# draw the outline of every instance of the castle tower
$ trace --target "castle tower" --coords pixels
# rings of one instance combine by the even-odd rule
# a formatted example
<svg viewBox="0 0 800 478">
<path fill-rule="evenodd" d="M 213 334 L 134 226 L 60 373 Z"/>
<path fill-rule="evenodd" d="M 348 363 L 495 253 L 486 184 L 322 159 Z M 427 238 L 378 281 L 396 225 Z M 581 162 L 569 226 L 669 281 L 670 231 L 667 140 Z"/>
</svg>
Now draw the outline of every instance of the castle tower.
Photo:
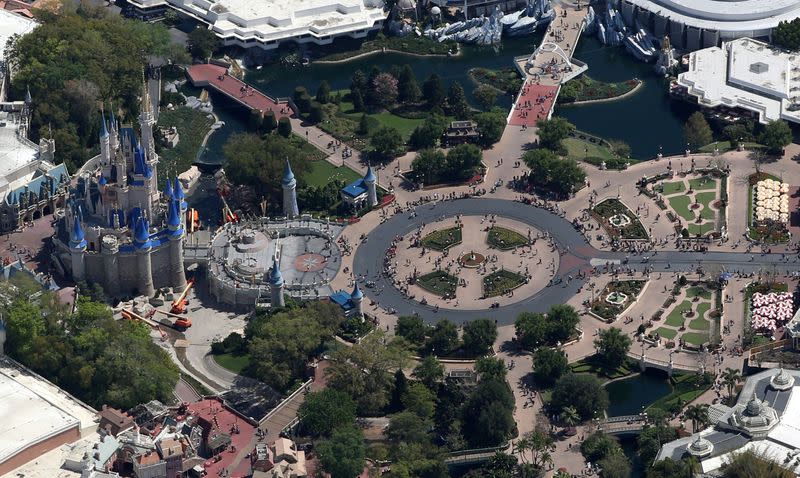
<svg viewBox="0 0 800 478">
<path fill-rule="evenodd" d="M 85 254 L 87 246 L 87 242 L 80 221 L 79 213 L 75 212 L 73 216 L 73 225 L 69 243 L 72 269 L 72 276 L 75 281 L 80 281 L 85 279 Z"/>
<path fill-rule="evenodd" d="M 169 201 L 167 223 L 170 240 L 169 267 L 170 283 L 175 290 L 183 289 L 186 285 L 186 281 L 183 260 L 183 248 L 184 228 L 181 218 L 180 207 L 177 200 L 171 198 Z"/>
<path fill-rule="evenodd" d="M 283 307 L 285 303 L 283 291 L 284 287 L 284 282 L 281 274 L 277 256 L 273 257 L 273 265 L 269 275 L 269 279 L 271 299 L 271 307 Z"/>
<path fill-rule="evenodd" d="M 363 300 L 364 296 L 357 283 L 355 283 L 355 286 L 351 294 L 351 301 L 354 307 L 353 309 L 355 315 L 359 317 L 363 317 Z"/>
<path fill-rule="evenodd" d="M 153 138 L 153 127 L 156 123 L 153 112 L 153 107 L 146 79 L 143 84 L 143 92 L 141 102 L 141 110 L 139 118 L 139 122 L 141 130 L 141 139 L 142 147 L 147 155 L 149 161 L 157 161 L 157 157 L 155 153 L 155 146 Z"/>
<path fill-rule="evenodd" d="M 139 218 L 136 224 L 134 232 L 134 245 L 136 249 L 137 261 L 137 288 L 140 295 L 144 295 L 151 298 L 155 292 L 152 277 L 152 269 L 151 258 L 152 244 L 150 240 L 149 225 L 147 219 Z"/>
<path fill-rule="evenodd" d="M 363 179 L 368 191 L 368 197 L 367 201 L 370 208 L 375 207 L 378 203 L 376 186 L 377 178 L 373 171 L 373 169 L 369 166 L 366 174 Z"/>
<path fill-rule="evenodd" d="M 184 213 L 187 209 L 188 205 L 185 201 L 185 194 L 182 187 L 180 180 L 176 177 L 174 180 L 174 186 L 172 189 L 172 193 L 175 199 L 178 203 L 180 213 Z"/>
<path fill-rule="evenodd" d="M 6 329 L 4 319 L 3 321 L 1 317 L 0 320 L 0 356 L 3 356 L 5 354 L 4 345 L 6 341 Z"/>
<path fill-rule="evenodd" d="M 101 250 L 103 262 L 104 274 L 104 288 L 106 292 L 110 297 L 116 297 L 119 293 L 119 267 L 118 263 L 119 243 L 118 239 L 112 235 L 103 235 L 101 243 Z"/>
<path fill-rule="evenodd" d="M 290 166 L 288 159 L 287 159 L 282 180 L 283 198 L 283 213 L 288 218 L 294 218 L 299 216 L 299 212 L 296 195 L 296 180 Z"/>
<path fill-rule="evenodd" d="M 101 167 L 105 167 L 110 164 L 110 150 L 110 136 L 104 115 L 103 114 L 102 119 L 100 135 L 100 145 L 101 163 Z"/>
</svg>

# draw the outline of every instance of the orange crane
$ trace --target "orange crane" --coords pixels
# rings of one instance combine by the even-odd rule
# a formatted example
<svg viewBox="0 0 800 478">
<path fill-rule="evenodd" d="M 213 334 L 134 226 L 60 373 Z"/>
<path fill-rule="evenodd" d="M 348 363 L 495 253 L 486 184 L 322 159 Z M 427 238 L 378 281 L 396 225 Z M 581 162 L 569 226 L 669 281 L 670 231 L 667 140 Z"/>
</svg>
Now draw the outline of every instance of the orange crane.
<svg viewBox="0 0 800 478">
<path fill-rule="evenodd" d="M 163 314 L 166 316 L 164 319 L 156 319 L 157 322 L 171 327 L 181 331 L 185 330 L 193 325 L 190 319 L 170 312 L 155 309 L 155 313 L 156 312 Z"/>
<path fill-rule="evenodd" d="M 123 309 L 121 312 L 122 319 L 131 320 L 137 320 L 144 323 L 153 328 L 158 330 L 161 336 L 161 340 L 163 341 L 167 339 L 167 335 L 156 322 L 151 319 L 155 312 L 155 309 L 149 312 L 145 318 L 127 309 Z"/>
<path fill-rule="evenodd" d="M 181 314 L 186 312 L 186 296 L 194 283 L 194 279 L 190 279 L 187 283 L 186 287 L 179 297 L 173 301 L 171 308 L 171 313 L 176 314 Z"/>
</svg>

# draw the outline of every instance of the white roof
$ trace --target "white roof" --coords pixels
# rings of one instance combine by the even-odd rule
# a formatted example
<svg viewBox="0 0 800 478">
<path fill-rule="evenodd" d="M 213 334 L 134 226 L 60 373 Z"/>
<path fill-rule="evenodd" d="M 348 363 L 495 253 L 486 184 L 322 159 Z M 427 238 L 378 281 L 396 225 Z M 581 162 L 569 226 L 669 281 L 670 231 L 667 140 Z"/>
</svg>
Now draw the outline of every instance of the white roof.
<svg viewBox="0 0 800 478">
<path fill-rule="evenodd" d="M 11 174 L 32 163 L 36 160 L 38 151 L 34 144 L 29 141 L 21 139 L 17 134 L 19 115 L 6 112 L 0 112 L 0 197 L 4 197 L 6 192 L 21 179 L 29 179 L 33 171 L 25 172 L 20 176 Z"/>
<path fill-rule="evenodd" d="M 765 43 L 747 38 L 741 38 L 723 44 L 722 48 L 714 47 L 699 50 L 690 54 L 689 70 L 679 75 L 678 83 L 688 89 L 688 93 L 698 98 L 699 105 L 713 108 L 719 106 L 736 107 L 755 112 L 758 116 L 760 122 L 765 123 L 780 119 L 800 123 L 800 109 L 793 111 L 792 103 L 800 103 L 800 56 L 770 48 Z"/>
<path fill-rule="evenodd" d="M 16 34 L 24 34 L 29 32 L 35 28 L 37 24 L 34 20 L 11 12 L 0 8 L 0 61 L 3 61 L 5 47 L 7 42 L 10 37 Z"/>
<path fill-rule="evenodd" d="M 772 430 L 768 434 L 769 439 L 780 443 L 792 449 L 800 449 L 800 387 L 796 386 L 793 388 L 785 409 L 781 417 L 780 423 Z"/>
<path fill-rule="evenodd" d="M 80 430 L 96 427 L 95 418 L 95 411 L 79 402 L 59 388 L 24 369 L 18 368 L 8 359 L 2 358 L 0 362 L 0 463 L 34 444 L 51 436 L 73 428 Z"/>
<path fill-rule="evenodd" d="M 79 460 L 87 452 L 91 455 L 93 451 L 93 446 L 100 441 L 100 437 L 99 433 L 95 432 L 88 436 L 72 443 L 62 445 L 39 456 L 35 459 L 2 476 L 1 478 L 18 478 L 23 475 L 26 478 L 80 478 L 80 473 L 63 468 L 66 459 Z"/>
<path fill-rule="evenodd" d="M 733 0 L 729 1 L 711 0 L 625 0 L 628 2 L 675 22 L 702 29 L 713 30 L 732 33 L 741 32 L 745 35 L 750 35 L 772 29 L 781 21 L 790 21 L 800 15 L 800 0 Z"/>
</svg>

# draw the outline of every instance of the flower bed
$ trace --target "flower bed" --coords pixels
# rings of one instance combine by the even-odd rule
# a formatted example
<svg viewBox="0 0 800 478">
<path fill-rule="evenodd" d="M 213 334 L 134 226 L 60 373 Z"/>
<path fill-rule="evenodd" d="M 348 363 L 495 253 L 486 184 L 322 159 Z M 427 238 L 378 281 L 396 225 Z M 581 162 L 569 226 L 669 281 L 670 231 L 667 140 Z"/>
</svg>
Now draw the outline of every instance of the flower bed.
<svg viewBox="0 0 800 478">
<path fill-rule="evenodd" d="M 487 243 L 493 247 L 502 250 L 509 250 L 521 246 L 527 245 L 529 242 L 527 238 L 518 232 L 502 227 L 495 226 L 491 228 L 490 227 L 487 238 Z"/>
<path fill-rule="evenodd" d="M 591 312 L 606 321 L 611 322 L 617 319 L 619 314 L 623 311 L 636 299 L 646 283 L 644 280 L 629 280 L 625 281 L 614 281 L 609 283 L 600 293 L 591 306 Z M 625 301 L 611 303 L 605 299 L 613 294 L 617 297 L 625 296 Z"/>
<path fill-rule="evenodd" d="M 613 199 L 607 199 L 599 203 L 593 208 L 592 212 L 597 220 L 602 224 L 610 236 L 621 239 L 647 239 L 648 235 L 646 230 L 636 215 L 631 212 L 620 200 L 611 198 Z M 618 215 L 626 215 L 631 221 L 622 227 L 616 227 L 610 222 L 611 218 Z"/>
<path fill-rule="evenodd" d="M 450 297 L 454 297 L 458 283 L 458 278 L 444 271 L 434 271 L 421 276 L 416 279 L 416 284 L 425 290 L 445 298 Z"/>
<path fill-rule="evenodd" d="M 526 283 L 527 279 L 523 276 L 514 272 L 503 269 L 492 273 L 484 277 L 483 284 L 484 296 L 488 298 L 508 293 L 514 289 Z"/>
<path fill-rule="evenodd" d="M 461 227 L 452 227 L 446 229 L 436 230 L 428 234 L 421 240 L 421 246 L 439 251 L 443 251 L 462 242 L 462 231 Z"/>
</svg>

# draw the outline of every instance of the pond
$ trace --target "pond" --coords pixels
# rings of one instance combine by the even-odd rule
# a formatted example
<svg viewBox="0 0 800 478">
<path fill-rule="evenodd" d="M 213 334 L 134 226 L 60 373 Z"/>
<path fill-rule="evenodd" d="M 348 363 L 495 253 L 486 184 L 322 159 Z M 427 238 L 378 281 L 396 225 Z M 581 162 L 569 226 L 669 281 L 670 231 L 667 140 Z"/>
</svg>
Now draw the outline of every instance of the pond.
<svg viewBox="0 0 800 478">
<path fill-rule="evenodd" d="M 645 408 L 657 400 L 671 393 L 672 388 L 665 374 L 654 372 L 647 372 L 609 383 L 605 387 L 608 393 L 610 404 L 607 411 L 608 416 L 638 415 Z"/>
</svg>

